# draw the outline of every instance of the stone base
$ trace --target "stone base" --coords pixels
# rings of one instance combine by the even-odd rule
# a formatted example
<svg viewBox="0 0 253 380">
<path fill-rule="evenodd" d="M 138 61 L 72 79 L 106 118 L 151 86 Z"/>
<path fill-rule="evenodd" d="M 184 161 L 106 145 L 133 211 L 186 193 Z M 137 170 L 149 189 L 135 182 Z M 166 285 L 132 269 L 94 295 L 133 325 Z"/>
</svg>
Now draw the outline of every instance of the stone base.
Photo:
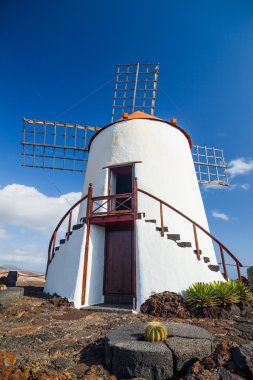
<svg viewBox="0 0 253 380">
<path fill-rule="evenodd" d="M 2 304 L 4 305 L 11 302 L 14 302 L 22 298 L 24 294 L 24 288 L 22 287 L 9 287 L 5 290 L 0 291 L 0 304 Z"/>
<path fill-rule="evenodd" d="M 171 322 L 172 323 L 164 323 L 168 331 L 168 338 L 165 343 L 157 342 L 152 343 L 144 341 L 144 336 L 145 324 L 139 323 L 126 326 L 115 330 L 111 330 L 106 337 L 105 344 L 105 354 L 106 364 L 111 373 L 119 378 L 130 379 L 135 377 L 144 378 L 147 380 L 163 380 L 171 378 L 177 373 L 188 368 L 194 361 L 202 359 L 212 353 L 212 342 L 213 338 L 211 334 L 202 328 L 188 324 Z"/>
</svg>

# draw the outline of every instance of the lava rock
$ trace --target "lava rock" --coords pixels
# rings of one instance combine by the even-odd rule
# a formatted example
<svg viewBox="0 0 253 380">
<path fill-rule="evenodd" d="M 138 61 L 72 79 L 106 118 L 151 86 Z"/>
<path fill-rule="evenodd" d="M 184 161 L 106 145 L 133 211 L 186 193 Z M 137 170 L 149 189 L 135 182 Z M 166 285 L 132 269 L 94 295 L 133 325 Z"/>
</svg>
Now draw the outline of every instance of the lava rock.
<svg viewBox="0 0 253 380">
<path fill-rule="evenodd" d="M 231 355 L 236 366 L 239 370 L 241 370 L 247 374 L 249 379 L 253 379 L 253 342 L 250 342 L 250 343 L 242 345 L 243 346 L 233 348 L 231 351 Z"/>
<path fill-rule="evenodd" d="M 155 294 L 150 297 L 142 304 L 140 309 L 142 313 L 149 314 L 154 316 L 164 317 L 171 318 L 169 317 L 185 318 L 189 318 L 190 315 L 185 302 L 182 296 L 177 294 L 178 293 L 170 292 L 166 291 L 161 293 Z"/>
<path fill-rule="evenodd" d="M 191 317 L 194 318 L 201 318 L 220 319 L 232 319 L 232 316 L 229 309 L 220 307 L 219 307 L 197 308 L 192 306 L 193 307 L 189 307 L 189 312 Z"/>
<path fill-rule="evenodd" d="M 162 343 L 157 343 L 153 344 L 149 342 L 126 342 L 117 344 L 113 346 L 112 368 L 111 372 L 120 378 L 130 378 L 134 376 L 138 376 L 146 378 L 150 380 L 165 380 L 173 375 L 173 359 L 171 351 Z"/>
<path fill-rule="evenodd" d="M 189 368 L 196 360 L 200 360 L 204 358 L 212 353 L 212 344 L 210 340 L 206 339 L 191 339 L 175 337 L 172 337 L 166 340 L 166 344 L 172 352 L 174 360 L 174 367 L 178 372 Z"/>
<path fill-rule="evenodd" d="M 213 337 L 211 333 L 210 333 L 206 330 L 200 327 L 186 323 L 168 322 L 163 322 L 166 327 L 168 331 L 168 336 L 171 337 L 178 337 L 192 339 L 206 339 L 212 341 Z"/>
<path fill-rule="evenodd" d="M 165 343 L 161 342 L 144 342 L 144 336 L 145 324 L 139 323 L 125 326 L 118 329 L 112 330 L 107 334 L 105 342 L 105 357 L 107 366 L 111 372 L 121 379 L 128 379 L 134 376 L 138 376 L 146 378 L 149 380 L 161 380 L 169 378 L 173 375 L 173 370 L 178 371 L 185 370 L 197 359 L 201 359 L 211 354 L 212 348 L 213 336 L 209 332 L 202 328 L 185 323 L 168 322 L 164 322 L 168 332 L 168 338 Z"/>
<path fill-rule="evenodd" d="M 9 271 L 7 277 L 6 281 L 6 285 L 9 287 L 15 287 L 16 285 L 17 280 L 18 276 L 18 275 L 17 271 Z"/>
<path fill-rule="evenodd" d="M 73 303 L 68 301 L 68 299 L 66 298 L 62 298 L 55 294 L 52 296 L 48 296 L 49 300 L 49 302 L 53 304 L 54 306 L 59 307 L 65 306 L 69 307 L 73 306 Z"/>
</svg>

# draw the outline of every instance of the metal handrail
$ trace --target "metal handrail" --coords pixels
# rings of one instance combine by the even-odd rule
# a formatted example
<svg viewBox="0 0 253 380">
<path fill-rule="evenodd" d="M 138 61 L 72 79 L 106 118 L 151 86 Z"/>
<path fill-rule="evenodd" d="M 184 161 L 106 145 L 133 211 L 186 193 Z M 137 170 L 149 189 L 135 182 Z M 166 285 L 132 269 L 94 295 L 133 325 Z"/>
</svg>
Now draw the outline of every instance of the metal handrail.
<svg viewBox="0 0 253 380">
<path fill-rule="evenodd" d="M 219 245 L 221 256 L 224 272 L 224 276 L 227 281 L 228 277 L 226 266 L 223 250 L 235 261 L 237 269 L 238 275 L 239 280 L 242 280 L 241 276 L 240 269 L 243 265 L 232 253 L 224 244 L 208 231 L 203 227 L 185 214 L 166 202 L 148 192 L 137 187 L 137 181 L 136 186 L 133 193 L 118 194 L 112 195 L 91 197 L 91 204 L 95 203 L 99 200 L 106 200 L 107 202 L 118 198 L 131 198 L 136 199 L 136 205 L 134 208 L 136 213 L 138 211 L 137 198 L 136 196 L 138 192 L 142 193 L 150 197 L 160 203 L 160 208 L 161 228 L 162 236 L 164 236 L 163 205 L 169 208 L 185 219 L 192 223 L 196 247 L 196 251 L 198 260 L 200 260 L 200 251 L 198 241 L 197 232 L 197 228 L 203 232 Z M 57 225 L 51 237 L 49 245 L 48 252 L 47 273 L 49 265 L 54 256 L 56 239 L 57 233 L 64 220 L 69 216 L 68 230 L 67 235 L 67 240 L 69 240 L 71 226 L 72 216 L 72 212 L 74 208 L 88 198 L 88 194 L 87 194 L 74 204 L 65 214 L 61 219 Z M 104 214 L 117 213 L 119 214 L 133 211 L 133 209 L 125 210 L 109 210 L 106 212 L 101 212 L 97 213 L 91 210 L 91 217 L 100 214 L 100 215 Z M 82 218 L 85 223 L 86 218 Z M 97 207 L 99 208 L 103 206 Z"/>
<path fill-rule="evenodd" d="M 89 194 L 87 194 L 78 201 L 66 212 L 57 225 L 51 237 L 48 249 L 48 257 L 46 273 L 47 276 L 48 267 L 51 261 L 54 256 L 55 245 L 56 241 L 57 233 L 60 227 L 68 215 L 69 217 L 68 229 L 67 236 L 67 240 L 69 240 L 71 226 L 72 214 L 73 209 L 85 200 L 87 199 L 88 195 Z"/>
<path fill-rule="evenodd" d="M 160 202 L 160 205 L 163 204 L 193 224 L 196 245 L 197 255 L 200 260 L 200 256 L 198 244 L 196 227 L 197 227 L 207 235 L 219 245 L 221 252 L 222 261 L 224 269 L 225 275 L 227 277 L 226 265 L 223 254 L 223 249 L 236 263 L 239 280 L 241 280 L 241 275 L 239 267 L 243 266 L 241 262 L 236 258 L 228 248 L 213 235 L 208 231 L 192 219 L 171 205 L 159 198 L 142 189 L 138 188 L 137 190 L 141 193 L 142 193 L 152 198 L 158 202 Z M 162 225 L 161 228 L 163 232 L 163 215 L 161 211 L 161 223 Z M 162 210 L 161 208 L 160 206 L 160 210 Z"/>
</svg>

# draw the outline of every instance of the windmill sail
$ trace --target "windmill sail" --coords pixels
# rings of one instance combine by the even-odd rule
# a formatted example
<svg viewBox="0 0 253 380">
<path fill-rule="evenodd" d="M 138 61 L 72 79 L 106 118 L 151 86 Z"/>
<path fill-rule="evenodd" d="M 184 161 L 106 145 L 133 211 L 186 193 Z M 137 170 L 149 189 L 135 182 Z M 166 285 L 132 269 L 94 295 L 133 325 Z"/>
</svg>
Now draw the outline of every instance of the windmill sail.
<svg viewBox="0 0 253 380">
<path fill-rule="evenodd" d="M 113 100 L 112 113 L 112 122 L 123 116 L 123 113 L 132 113 L 138 110 L 154 115 L 155 104 L 158 79 L 159 65 L 158 63 L 147 63 L 145 64 L 138 62 L 134 64 L 117 64 L 117 70 L 116 81 Z"/>
<path fill-rule="evenodd" d="M 88 148 L 90 140 L 95 133 L 102 128 L 90 126 L 66 123 L 33 120 L 24 118 L 23 123 L 22 156 L 22 166 L 26 167 L 39 168 L 77 172 L 85 172 L 88 160 Z M 159 63 L 142 63 L 138 62 L 133 64 L 118 64 L 116 78 L 112 110 L 112 122 L 122 117 L 124 113 L 132 113 L 138 110 L 154 115 L 159 68 Z M 228 186 L 227 168 L 222 149 L 210 148 L 205 146 L 193 145 L 192 154 L 196 172 L 199 183 L 204 184 Z"/>
<path fill-rule="evenodd" d="M 196 172 L 199 183 L 205 184 L 214 185 L 228 186 L 227 165 L 226 165 L 222 149 L 212 148 L 204 146 L 194 145 L 192 149 L 192 154 Z"/>
<path fill-rule="evenodd" d="M 98 127 L 86 126 L 74 124 L 33 120 L 23 118 L 23 124 L 22 151 L 22 166 L 36 168 L 53 169 L 69 171 L 85 172 L 88 159 L 88 146 L 91 138 L 100 128 Z"/>
</svg>

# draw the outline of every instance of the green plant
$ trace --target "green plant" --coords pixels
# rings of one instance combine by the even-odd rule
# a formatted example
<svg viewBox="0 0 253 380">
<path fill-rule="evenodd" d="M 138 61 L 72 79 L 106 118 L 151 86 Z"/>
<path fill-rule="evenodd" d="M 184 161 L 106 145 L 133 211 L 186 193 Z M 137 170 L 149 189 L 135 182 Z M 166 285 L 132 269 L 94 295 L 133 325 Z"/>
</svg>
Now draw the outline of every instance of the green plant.
<svg viewBox="0 0 253 380">
<path fill-rule="evenodd" d="M 167 331 L 166 327 L 162 323 L 154 321 L 148 324 L 145 329 L 145 340 L 151 342 L 157 342 L 161 341 L 162 342 L 166 340 L 167 338 Z"/>
<path fill-rule="evenodd" d="M 248 287 L 244 284 L 238 281 L 230 281 L 229 284 L 232 289 L 233 287 L 233 289 L 238 296 L 239 296 L 241 302 L 242 301 L 253 301 L 253 295 L 250 291 Z"/>
<path fill-rule="evenodd" d="M 4 284 L 0 284 L 0 291 L 6 290 L 7 288 L 8 287 Z"/>
<path fill-rule="evenodd" d="M 217 295 L 214 289 L 211 284 L 207 284 L 199 282 L 197 282 L 189 287 L 186 291 L 184 297 L 186 301 L 190 306 L 194 306 L 198 308 L 203 307 L 212 307 L 217 305 L 218 303 Z"/>
<path fill-rule="evenodd" d="M 217 282 L 213 282 L 211 285 L 213 288 L 216 294 L 218 301 L 218 305 L 222 306 L 226 306 L 230 304 L 235 304 L 240 302 L 240 298 L 233 287 L 231 286 L 229 282 L 223 282 L 219 281 Z"/>
</svg>

